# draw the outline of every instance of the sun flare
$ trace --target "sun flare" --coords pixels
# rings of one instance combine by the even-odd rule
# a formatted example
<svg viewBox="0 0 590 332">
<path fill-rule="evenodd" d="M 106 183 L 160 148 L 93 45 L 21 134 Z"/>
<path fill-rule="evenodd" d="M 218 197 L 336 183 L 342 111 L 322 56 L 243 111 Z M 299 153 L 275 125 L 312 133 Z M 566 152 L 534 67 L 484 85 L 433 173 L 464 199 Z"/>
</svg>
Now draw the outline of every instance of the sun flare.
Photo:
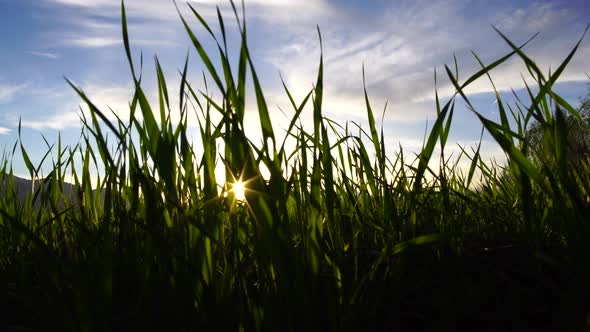
<svg viewBox="0 0 590 332">
<path fill-rule="evenodd" d="M 234 193 L 236 200 L 240 201 L 244 201 L 245 199 L 245 187 L 243 182 L 238 180 L 233 184 L 233 188 L 232 189 Z"/>
</svg>

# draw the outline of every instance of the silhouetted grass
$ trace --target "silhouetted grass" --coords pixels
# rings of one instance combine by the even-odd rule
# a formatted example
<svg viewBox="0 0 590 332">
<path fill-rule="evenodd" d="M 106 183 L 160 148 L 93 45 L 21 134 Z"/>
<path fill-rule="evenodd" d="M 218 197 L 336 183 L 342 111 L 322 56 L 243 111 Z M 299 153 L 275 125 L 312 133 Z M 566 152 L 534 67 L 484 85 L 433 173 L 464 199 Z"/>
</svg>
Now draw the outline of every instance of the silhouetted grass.
<svg viewBox="0 0 590 332">
<path fill-rule="evenodd" d="M 219 14 L 221 36 L 217 36 L 193 7 L 191 11 L 219 48 L 208 54 L 183 16 L 180 17 L 214 87 L 222 94 L 217 101 L 188 82 L 188 58 L 181 72 L 179 123 L 172 123 L 168 86 L 157 58 L 156 67 L 159 97 L 157 106 L 149 104 L 130 50 L 125 11 L 122 6 L 122 24 L 125 49 L 135 84 L 129 119 L 110 120 L 79 87 L 68 81 L 90 110 L 90 118 L 83 118 L 84 134 L 76 147 L 51 146 L 45 157 L 52 156 L 53 169 L 33 190 L 34 194 L 19 200 L 8 159 L 3 160 L 2 177 L 7 179 L 0 202 L 0 277 L 7 290 L 2 296 L 2 324 L 10 330 L 29 328 L 39 330 L 243 330 L 250 331 L 471 329 L 480 331 L 519 330 L 582 330 L 586 323 L 590 249 L 590 163 L 569 164 L 566 158 L 567 136 L 566 116 L 578 116 L 577 110 L 551 89 L 578 48 L 579 42 L 559 67 L 546 76 L 521 49 L 498 31 L 512 51 L 460 82 L 457 69 L 444 68 L 457 92 L 444 104 L 436 97 L 437 118 L 420 153 L 414 159 L 399 151 L 386 150 L 383 129 L 378 128 L 365 90 L 368 129 L 349 124 L 339 125 L 322 115 L 323 63 L 321 56 L 315 87 L 299 102 L 284 85 L 294 113 L 285 135 L 276 132 L 248 49 L 246 25 L 234 6 L 242 42 L 236 68 L 228 59 L 224 21 Z M 530 99 L 510 107 L 496 92 L 500 123 L 484 117 L 472 105 L 464 89 L 513 56 L 522 59 L 537 84 L 536 89 L 527 87 Z M 457 99 L 462 98 L 507 155 L 508 164 L 500 167 L 481 158 L 479 145 L 451 160 L 444 155 Z M 247 75 L 252 79 L 262 134 L 261 144 L 253 143 L 244 125 Z M 534 117 L 544 130 L 546 153 L 531 157 L 526 128 Z M 197 111 L 200 134 L 199 150 L 188 138 L 188 112 Z M 313 128 L 304 128 L 298 119 L 306 107 L 313 111 Z M 33 165 L 21 145 L 21 152 L 32 177 L 37 177 L 41 166 Z M 74 180 L 73 198 L 64 200 L 64 181 L 71 176 Z M 91 182 L 90 169 L 104 166 L 105 173 L 95 184 Z M 226 169 L 226 184 L 215 177 L 217 167 Z M 245 186 L 244 199 L 233 189 L 238 180 Z M 468 171 L 457 167 L 458 158 L 470 160 Z M 262 164 L 271 173 L 267 180 L 261 175 Z M 295 142 L 292 150 L 286 146 L 287 137 Z M 432 160 L 440 160 L 439 169 L 432 169 Z M 438 145 L 442 155 L 434 155 Z"/>
</svg>

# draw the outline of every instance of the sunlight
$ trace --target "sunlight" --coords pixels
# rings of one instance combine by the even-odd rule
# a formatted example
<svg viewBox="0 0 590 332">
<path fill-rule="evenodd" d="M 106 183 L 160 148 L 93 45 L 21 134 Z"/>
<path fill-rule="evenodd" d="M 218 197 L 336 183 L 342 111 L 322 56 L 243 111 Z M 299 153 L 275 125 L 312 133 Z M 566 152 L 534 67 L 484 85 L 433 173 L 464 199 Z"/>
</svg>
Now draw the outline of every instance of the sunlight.
<svg viewBox="0 0 590 332">
<path fill-rule="evenodd" d="M 245 199 L 245 187 L 243 182 L 238 180 L 233 184 L 233 188 L 232 189 L 234 193 L 236 200 L 240 201 L 244 201 Z"/>
</svg>

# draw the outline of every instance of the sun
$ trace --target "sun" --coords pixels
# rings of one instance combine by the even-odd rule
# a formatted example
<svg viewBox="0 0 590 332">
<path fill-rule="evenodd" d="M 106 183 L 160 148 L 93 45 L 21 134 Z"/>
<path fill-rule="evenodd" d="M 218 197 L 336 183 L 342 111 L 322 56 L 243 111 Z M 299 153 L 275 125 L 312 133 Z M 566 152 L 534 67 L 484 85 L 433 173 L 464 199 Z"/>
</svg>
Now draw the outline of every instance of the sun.
<svg viewBox="0 0 590 332">
<path fill-rule="evenodd" d="M 234 194 L 237 201 L 244 201 L 246 197 L 245 196 L 245 187 L 243 182 L 239 180 L 233 184 L 232 190 Z"/>
</svg>

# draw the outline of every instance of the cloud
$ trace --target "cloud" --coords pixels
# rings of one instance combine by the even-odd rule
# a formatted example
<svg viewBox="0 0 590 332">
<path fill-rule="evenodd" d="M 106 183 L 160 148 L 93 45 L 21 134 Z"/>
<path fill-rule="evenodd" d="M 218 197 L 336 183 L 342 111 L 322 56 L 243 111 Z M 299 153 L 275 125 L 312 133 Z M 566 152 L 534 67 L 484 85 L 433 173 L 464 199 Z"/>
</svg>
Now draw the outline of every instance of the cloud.
<svg viewBox="0 0 590 332">
<path fill-rule="evenodd" d="M 296 8 L 310 12 L 315 11 L 322 11 L 327 9 L 328 5 L 325 0 L 247 0 L 246 9 L 253 7 L 274 8 L 278 10 L 282 10 L 292 8 Z M 158 18 L 168 18 L 168 12 L 172 12 L 175 18 L 177 15 L 172 1 L 164 0 L 153 0 L 149 1 L 141 0 L 129 0 L 125 2 L 125 10 L 148 16 Z M 103 14 L 108 12 L 115 15 L 120 15 L 121 3 L 119 0 L 96 0 L 92 1 L 80 0 L 45 0 L 51 3 L 94 10 L 103 10 Z M 216 7 L 229 8 L 229 2 L 220 0 L 189 0 L 188 3 L 197 8 L 202 7 Z M 179 5 L 183 5 L 185 3 L 178 1 Z"/>
<path fill-rule="evenodd" d="M 533 33 L 550 28 L 570 19 L 575 15 L 573 9 L 565 8 L 561 8 L 557 3 L 547 2 L 533 2 L 526 8 L 518 8 L 512 11 L 504 12 L 498 14 L 496 20 L 496 26 L 501 30 L 517 30 L 529 33 Z"/>
<path fill-rule="evenodd" d="M 44 95 L 38 96 L 47 99 L 53 99 L 53 105 L 47 105 L 44 111 L 45 116 L 22 114 L 22 126 L 38 130 L 49 129 L 55 130 L 79 128 L 83 125 L 80 119 L 83 114 L 86 119 L 90 121 L 90 112 L 87 104 L 83 102 L 75 92 L 71 91 L 67 93 L 50 89 L 40 89 L 45 91 Z M 95 106 L 111 121 L 116 122 L 117 116 L 124 121 L 129 120 L 130 110 L 130 104 L 135 90 L 133 84 L 115 84 L 104 82 L 88 81 L 88 82 L 73 83 L 79 87 Z M 180 120 L 179 110 L 179 96 L 177 91 L 179 84 L 179 79 L 168 79 L 171 119 L 174 124 Z M 146 83 L 142 87 L 157 121 L 160 120 L 158 105 L 158 93 L 155 87 Z M 189 111 L 189 127 L 198 125 L 193 111 Z M 140 122 L 142 119 L 142 112 L 138 104 L 135 116 Z"/>
<path fill-rule="evenodd" d="M 329 95 L 324 100 L 329 104 L 331 99 L 341 104 L 341 119 L 354 113 L 353 106 L 363 105 L 362 68 L 364 63 L 368 90 L 373 102 L 383 105 L 389 99 L 391 111 L 388 116 L 400 121 L 423 121 L 426 116 L 434 114 L 434 68 L 438 69 L 438 86 L 441 97 L 449 97 L 455 92 L 444 70 L 444 63 L 451 64 L 455 53 L 459 61 L 460 82 L 481 68 L 469 52 L 474 49 L 487 64 L 511 51 L 510 47 L 492 30 L 491 24 L 500 26 L 503 32 L 518 43 L 528 39 L 533 32 L 542 31 L 541 35 L 526 48 L 527 54 L 531 55 L 545 73 L 550 68 L 555 69 L 569 52 L 584 28 L 576 23 L 579 13 L 559 5 L 545 2 L 532 3 L 521 7 L 500 8 L 493 4 L 479 11 L 468 1 L 450 1 L 401 1 L 371 18 L 370 24 L 355 19 L 354 13 L 338 12 L 335 23 L 322 29 L 324 44 L 324 86 Z M 313 30 L 302 33 L 295 26 L 292 35 L 274 44 L 283 45 L 267 52 L 265 59 L 281 72 L 285 80 L 294 91 L 300 93 L 308 91 L 314 82 L 319 62 L 319 41 Z M 499 91 L 524 88 L 520 73 L 528 74 L 521 60 L 514 58 L 493 71 L 492 76 Z M 588 80 L 584 72 L 588 70 L 587 60 L 590 49 L 582 47 L 567 69 L 561 76 L 559 82 Z M 489 93 L 493 90 L 486 77 L 482 77 L 467 89 L 470 94 Z M 520 25 L 527 26 L 522 31 Z"/>
<path fill-rule="evenodd" d="M 88 16 L 83 13 L 80 15 L 67 19 L 67 23 L 71 28 L 61 30 L 52 32 L 51 39 L 57 39 L 59 44 L 71 47 L 90 48 L 102 48 L 123 45 L 120 22 L 114 23 L 111 17 L 102 17 Z M 132 45 L 139 46 L 176 47 L 181 45 L 177 40 L 180 35 L 176 29 L 167 22 L 139 21 L 134 21 L 128 22 L 128 27 Z"/>
<path fill-rule="evenodd" d="M 49 102 L 44 111 L 45 116 L 22 114 L 22 126 L 39 130 L 48 129 L 53 129 L 55 130 L 81 127 L 80 115 L 80 109 L 89 121 L 90 115 L 87 105 L 72 91 L 66 94 L 50 89 L 43 89 L 47 92 L 40 98 L 53 99 L 54 105 L 52 106 Z M 118 115 L 127 119 L 129 112 L 129 102 L 133 95 L 133 89 L 132 85 L 119 85 L 91 83 L 77 84 L 82 87 L 84 92 L 89 98 L 109 119 L 114 120 L 115 116 L 112 114 L 111 109 Z"/>
<path fill-rule="evenodd" d="M 26 128 L 30 128 L 38 130 L 48 129 L 52 129 L 57 130 L 69 128 L 76 128 L 80 127 L 80 118 L 77 112 L 66 112 L 57 114 L 41 119 L 32 120 L 23 118 L 21 121 L 21 126 Z"/>
<path fill-rule="evenodd" d="M 26 84 L 14 85 L 0 85 L 0 103 L 4 103 L 9 102 L 18 94 L 24 90 L 28 85 L 28 84 L 24 83 Z"/>
<path fill-rule="evenodd" d="M 60 55 L 56 53 L 46 52 L 30 51 L 26 53 L 36 56 L 41 57 L 42 57 L 54 60 L 60 58 Z"/>
<path fill-rule="evenodd" d="M 11 133 L 12 131 L 12 129 L 4 127 L 0 127 L 0 135 L 7 135 Z"/>
<path fill-rule="evenodd" d="M 114 38 L 92 37 L 86 38 L 77 38 L 65 39 L 61 42 L 65 45 L 86 48 L 97 48 L 117 46 L 118 47 L 123 45 L 123 41 L 122 38 Z M 142 46 L 179 46 L 180 44 L 172 41 L 160 40 L 133 39 L 133 45 Z"/>
<path fill-rule="evenodd" d="M 93 37 L 86 38 L 78 38 L 64 39 L 63 44 L 71 46 L 75 46 L 87 48 L 96 48 L 114 46 L 118 46 L 122 44 L 122 39 L 113 38 Z"/>
<path fill-rule="evenodd" d="M 331 9 L 326 0 L 249 0 L 246 4 L 247 17 L 270 22 L 300 21 L 328 13 Z M 133 20 L 172 21 L 179 23 L 178 14 L 173 2 L 168 0 L 129 0 L 124 3 L 128 19 Z M 96 1 L 74 0 L 43 0 L 46 2 L 63 7 L 85 10 L 91 16 L 100 16 L 120 19 L 121 0 L 100 0 Z M 233 11 L 228 1 L 220 0 L 192 0 L 188 1 L 178 1 L 178 6 L 183 14 L 188 14 L 184 17 L 192 17 L 185 2 L 189 3 L 199 11 L 200 15 L 206 18 L 217 18 L 216 7 L 219 7 L 224 17 L 232 19 L 227 22 L 233 24 Z M 241 10 L 237 1 L 238 10 Z"/>
<path fill-rule="evenodd" d="M 105 6 L 115 6 L 118 2 L 119 1 L 109 0 L 96 0 L 92 1 L 80 0 L 50 0 L 48 1 L 52 2 L 65 5 L 82 7 L 93 8 Z"/>
<path fill-rule="evenodd" d="M 401 123 L 419 123 L 435 115 L 433 70 L 437 67 L 439 96 L 449 98 L 455 92 L 446 76 L 443 65 L 453 63 L 453 54 L 457 54 L 461 82 L 480 68 L 469 52 L 473 49 L 487 63 L 509 52 L 509 47 L 491 28 L 492 23 L 519 44 L 538 31 L 542 33 L 526 50 L 544 71 L 556 67 L 567 54 L 583 30 L 576 21 L 581 15 L 565 6 L 549 2 L 538 2 L 502 7 L 495 3 L 484 6 L 476 6 L 468 0 L 410 1 L 386 2 L 379 11 L 367 16 L 357 15 L 355 8 L 330 5 L 327 1 L 309 0 L 254 0 L 246 2 L 251 48 L 271 111 L 271 117 L 281 125 L 286 122 L 273 105 L 289 110 L 289 102 L 281 88 L 277 74 L 279 70 L 298 102 L 312 88 L 316 78 L 319 61 L 319 41 L 314 25 L 320 23 L 324 49 L 324 113 L 336 121 L 354 120 L 362 123 L 366 117 L 361 70 L 364 64 L 369 96 L 376 115 L 380 113 L 385 103 L 389 101 L 386 119 Z M 94 48 L 121 45 L 119 0 L 44 0 L 77 10 L 76 18 L 68 18 L 69 24 L 78 28 L 62 31 L 62 42 L 75 47 Z M 126 5 L 132 45 L 186 46 L 184 31 L 171 0 L 141 1 L 127 0 Z M 494 70 L 491 74 L 499 91 L 523 88 L 520 74 L 527 70 L 517 58 Z M 125 113 L 130 96 L 112 91 L 105 86 L 84 86 L 88 95 L 102 105 L 111 105 Z M 559 82 L 587 80 L 589 47 L 583 45 Z M 190 1 L 207 18 L 215 18 L 215 5 L 220 5 L 223 14 L 227 13 L 227 1 Z M 482 77 L 467 89 L 470 94 L 488 93 L 493 90 L 486 77 Z M 186 10 L 186 6 L 179 2 L 179 6 L 191 24 L 197 24 Z M 302 116 L 306 119 L 311 114 L 307 109 Z M 232 23 L 233 16 L 224 15 Z M 250 94 L 247 102 L 255 101 Z M 151 99 L 156 95 L 152 88 Z M 250 108 L 255 115 L 255 105 Z"/>
</svg>

